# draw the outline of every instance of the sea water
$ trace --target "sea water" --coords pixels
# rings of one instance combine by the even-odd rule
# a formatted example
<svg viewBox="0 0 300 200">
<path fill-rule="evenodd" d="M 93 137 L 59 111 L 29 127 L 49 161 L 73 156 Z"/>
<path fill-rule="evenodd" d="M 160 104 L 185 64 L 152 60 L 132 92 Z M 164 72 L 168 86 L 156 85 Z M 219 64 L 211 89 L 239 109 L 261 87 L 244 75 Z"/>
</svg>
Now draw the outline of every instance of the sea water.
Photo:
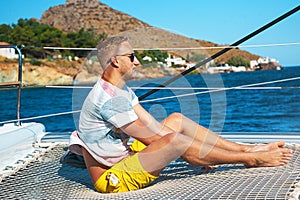
<svg viewBox="0 0 300 200">
<path fill-rule="evenodd" d="M 242 134 L 253 133 L 259 134 L 261 132 L 272 134 L 282 133 L 289 134 L 300 134 L 300 67 L 289 67 L 282 70 L 261 71 L 230 73 L 189 75 L 181 78 L 164 88 L 142 100 L 141 103 L 144 107 L 148 111 L 160 121 L 173 112 L 180 112 L 198 123 L 215 131 L 220 133 L 233 132 Z M 88 93 L 91 87 L 73 88 L 51 88 L 43 87 L 41 88 L 27 88 L 22 90 L 21 105 L 21 118 L 35 118 L 28 120 L 43 123 L 46 127 L 46 131 L 58 134 L 72 131 L 76 129 L 76 125 L 78 118 L 78 113 L 72 114 L 62 114 L 71 111 L 80 111 L 83 100 Z M 17 90 L 0 90 L 0 123 L 4 121 L 16 119 L 16 102 Z M 128 86 L 132 87 L 136 94 L 140 96 L 148 92 L 154 87 L 170 79 L 172 77 L 165 77 L 156 79 L 129 81 Z M 51 114 L 62 113 L 61 115 L 53 115 Z M 40 118 L 34 119 L 38 116 L 45 116 Z"/>
</svg>

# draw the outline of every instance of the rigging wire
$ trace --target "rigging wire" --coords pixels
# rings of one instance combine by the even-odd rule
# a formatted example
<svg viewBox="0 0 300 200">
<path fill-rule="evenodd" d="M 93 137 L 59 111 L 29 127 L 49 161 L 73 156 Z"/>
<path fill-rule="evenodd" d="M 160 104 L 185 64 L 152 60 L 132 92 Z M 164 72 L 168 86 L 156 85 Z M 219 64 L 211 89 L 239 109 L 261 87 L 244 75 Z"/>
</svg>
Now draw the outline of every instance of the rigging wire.
<svg viewBox="0 0 300 200">
<path fill-rule="evenodd" d="M 156 98 L 147 100 L 141 100 L 140 103 L 144 103 L 158 101 L 168 99 L 185 97 L 194 95 L 198 95 L 202 94 L 218 92 L 223 91 L 238 89 L 243 89 L 255 86 L 259 86 L 268 84 L 284 82 L 298 80 L 300 80 L 300 77 L 294 77 L 292 78 L 282 79 L 271 81 L 264 82 L 251 84 L 243 85 L 234 87 L 224 88 L 219 88 L 206 91 L 196 92 L 186 94 L 178 95 L 171 96 L 167 97 Z M 43 115 L 34 117 L 23 118 L 19 120 L 21 121 L 24 121 L 38 119 L 56 116 L 66 115 L 71 114 L 78 113 L 82 110 L 78 110 L 74 111 L 64 112 L 59 113 Z M 18 121 L 16 120 L 10 120 L 6 121 L 0 122 L 0 124 L 11 123 Z M 59 88 L 59 86 L 51 86 L 54 88 Z M 89 87 L 82 87 L 85 88 L 91 88 Z M 67 88 L 71 88 L 73 86 L 71 86 Z"/>
<path fill-rule="evenodd" d="M 288 42 L 286 43 L 276 43 L 262 44 L 242 45 L 235 45 L 237 46 L 229 45 L 216 46 L 200 47 L 178 47 L 162 48 L 158 47 L 148 48 L 133 48 L 133 49 L 138 51 L 141 50 L 166 50 L 164 51 L 171 50 L 201 50 L 216 49 L 231 48 L 229 49 L 240 48 L 253 48 L 266 47 L 285 46 L 291 46 L 300 45 L 300 42 Z M 27 46 L 23 48 L 38 48 L 52 50 L 79 50 L 94 51 L 98 49 L 96 48 L 89 48 L 69 47 L 61 47 L 47 46 L 43 47 L 31 46 Z"/>
<path fill-rule="evenodd" d="M 217 89 L 206 91 L 196 92 L 187 94 L 177 95 L 166 97 L 157 98 L 153 99 L 145 100 L 140 101 L 141 103 L 150 102 L 161 100 L 176 98 L 189 96 L 202 94 L 218 92 L 232 90 L 236 89 L 240 89 L 255 86 L 264 85 L 274 83 L 285 82 L 295 80 L 300 80 L 300 77 L 293 77 L 295 78 L 282 79 L 274 81 L 270 81 L 258 83 L 243 85 L 234 87 L 224 88 Z"/>
<path fill-rule="evenodd" d="M 287 43 L 263 44 L 246 45 L 228 46 L 230 45 L 220 46 L 202 47 L 183 47 L 175 48 L 177 47 L 169 48 L 136 48 L 133 50 L 202 50 L 215 49 L 232 48 L 230 49 L 237 48 L 250 48 L 267 47 L 283 46 L 287 46 L 300 45 L 300 42 L 290 42 L 292 43 Z"/>
<path fill-rule="evenodd" d="M 205 90 L 224 89 L 228 89 L 230 88 L 216 87 L 209 87 L 211 88 L 205 87 L 163 87 L 165 88 L 161 88 L 161 90 Z M 256 87 L 238 88 L 233 88 L 236 90 L 278 90 L 290 88 L 300 88 L 300 86 L 287 86 L 281 87 L 283 86 L 277 86 L 279 87 L 273 86 L 275 87 Z M 94 87 L 92 86 L 55 86 L 48 85 L 50 86 L 45 86 L 46 88 L 61 89 L 90 89 Z M 150 90 L 158 88 L 156 87 L 130 87 L 131 89 L 138 90 Z"/>
<path fill-rule="evenodd" d="M 34 117 L 23 118 L 19 120 L 21 121 L 25 121 L 39 119 L 50 117 L 65 115 L 77 113 L 78 113 L 82 110 L 78 110 L 76 111 L 71 111 L 58 113 L 52 114 L 42 115 Z M 1 124 L 10 123 L 17 122 L 17 120 L 9 120 L 1 122 L 0 123 Z"/>
<path fill-rule="evenodd" d="M 165 87 L 171 83 L 200 67 L 205 64 L 209 62 L 223 54 L 232 49 L 233 48 L 228 48 L 232 46 L 237 46 L 242 43 L 246 41 L 251 38 L 267 29 L 281 21 L 291 15 L 300 10 L 300 5 L 284 14 L 272 21 L 262 27 L 251 33 L 239 40 L 235 42 L 228 47 L 221 50 L 210 57 L 205 59 L 194 66 L 184 71 L 180 74 L 174 77 L 160 85 L 158 89 L 154 89 L 139 97 L 139 100 L 142 100 L 159 90 L 159 88 Z"/>
</svg>

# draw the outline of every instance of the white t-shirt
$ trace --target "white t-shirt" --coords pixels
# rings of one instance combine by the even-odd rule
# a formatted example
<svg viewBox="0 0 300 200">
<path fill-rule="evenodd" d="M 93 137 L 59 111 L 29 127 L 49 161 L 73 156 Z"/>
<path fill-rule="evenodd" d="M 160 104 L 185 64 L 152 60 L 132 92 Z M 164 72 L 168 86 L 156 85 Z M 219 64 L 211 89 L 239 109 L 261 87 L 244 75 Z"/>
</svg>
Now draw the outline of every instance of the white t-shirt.
<svg viewBox="0 0 300 200">
<path fill-rule="evenodd" d="M 80 114 L 78 134 L 87 149 L 97 161 L 107 166 L 111 166 L 123 159 L 129 156 L 129 149 L 127 143 L 129 139 L 128 135 L 117 130 L 119 128 L 134 121 L 138 118 L 132 107 L 139 103 L 138 98 L 131 89 L 126 86 L 122 90 L 116 87 L 100 78 L 91 91 L 85 100 Z"/>
</svg>

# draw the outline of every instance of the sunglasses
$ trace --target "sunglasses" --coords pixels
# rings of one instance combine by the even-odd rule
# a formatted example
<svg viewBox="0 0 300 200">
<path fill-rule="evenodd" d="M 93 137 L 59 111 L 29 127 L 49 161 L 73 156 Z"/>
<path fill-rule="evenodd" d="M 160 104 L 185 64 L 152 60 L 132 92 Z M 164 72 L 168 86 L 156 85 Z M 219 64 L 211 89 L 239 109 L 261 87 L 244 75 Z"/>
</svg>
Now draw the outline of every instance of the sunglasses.
<svg viewBox="0 0 300 200">
<path fill-rule="evenodd" d="M 135 54 L 136 53 L 130 53 L 132 54 L 118 55 L 119 56 L 125 56 L 129 57 L 131 62 L 134 62 Z"/>
</svg>

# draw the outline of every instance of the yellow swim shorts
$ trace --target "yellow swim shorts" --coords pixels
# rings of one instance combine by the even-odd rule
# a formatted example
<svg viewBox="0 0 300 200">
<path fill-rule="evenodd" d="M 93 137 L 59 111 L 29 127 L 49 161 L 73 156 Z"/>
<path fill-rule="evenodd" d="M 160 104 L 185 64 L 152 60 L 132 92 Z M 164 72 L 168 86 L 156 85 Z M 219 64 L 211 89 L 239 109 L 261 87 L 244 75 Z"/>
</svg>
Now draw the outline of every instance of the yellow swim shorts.
<svg viewBox="0 0 300 200">
<path fill-rule="evenodd" d="M 141 151 L 148 146 L 146 146 L 146 145 L 141 142 L 137 140 L 134 140 L 132 144 L 130 146 L 130 150 L 131 148 L 132 152 L 136 153 Z"/>
<path fill-rule="evenodd" d="M 148 185 L 159 177 L 150 174 L 146 171 L 144 169 L 141 165 L 138 158 L 138 153 L 135 154 L 124 159 L 103 173 L 93 186 L 101 193 L 112 193 L 125 192 L 139 189 L 143 188 Z M 147 146 L 139 142 L 134 141 L 131 148 L 134 152 L 138 152 Z"/>
</svg>

